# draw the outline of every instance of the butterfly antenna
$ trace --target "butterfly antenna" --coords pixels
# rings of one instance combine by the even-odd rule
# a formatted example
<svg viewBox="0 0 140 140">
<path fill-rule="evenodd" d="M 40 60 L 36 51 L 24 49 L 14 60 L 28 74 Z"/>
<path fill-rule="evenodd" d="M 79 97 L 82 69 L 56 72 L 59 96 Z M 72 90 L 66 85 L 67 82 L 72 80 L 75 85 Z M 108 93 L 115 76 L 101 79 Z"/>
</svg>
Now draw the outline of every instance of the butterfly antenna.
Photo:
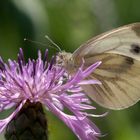
<svg viewBox="0 0 140 140">
<path fill-rule="evenodd" d="M 51 44 L 55 46 L 55 47 L 58 51 L 62 52 L 61 48 L 48 36 L 46 34 L 45 37 Z"/>
<path fill-rule="evenodd" d="M 24 38 L 24 41 L 26 41 L 36 44 L 47 47 L 55 49 L 58 51 L 59 51 L 58 48 L 51 46 L 49 46 L 43 43 L 36 41 L 31 40 L 26 38 Z"/>
</svg>

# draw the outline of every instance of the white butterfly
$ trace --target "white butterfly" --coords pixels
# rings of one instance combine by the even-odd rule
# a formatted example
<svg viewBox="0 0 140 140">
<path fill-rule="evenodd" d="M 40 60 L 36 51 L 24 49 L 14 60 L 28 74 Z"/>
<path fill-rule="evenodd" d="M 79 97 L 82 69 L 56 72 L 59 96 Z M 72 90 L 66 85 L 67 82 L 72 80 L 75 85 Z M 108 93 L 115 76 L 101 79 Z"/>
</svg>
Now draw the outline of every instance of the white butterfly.
<svg viewBox="0 0 140 140">
<path fill-rule="evenodd" d="M 64 52 L 60 52 L 58 56 L 59 56 L 57 63 L 61 63 L 65 67 L 71 72 L 77 69 L 81 65 L 81 61 L 84 57 L 85 63 L 85 68 L 97 61 L 102 61 L 102 64 L 89 76 L 90 80 L 92 78 L 97 79 L 101 81 L 102 85 L 91 85 L 83 86 L 84 91 L 88 94 L 88 96 L 100 105 L 107 108 L 117 110 L 126 108 L 134 104 L 139 101 L 140 97 L 140 23 L 135 23 L 133 24 L 127 25 L 108 32 L 95 37 L 88 41 L 84 44 L 79 47 L 73 54 Z"/>
</svg>

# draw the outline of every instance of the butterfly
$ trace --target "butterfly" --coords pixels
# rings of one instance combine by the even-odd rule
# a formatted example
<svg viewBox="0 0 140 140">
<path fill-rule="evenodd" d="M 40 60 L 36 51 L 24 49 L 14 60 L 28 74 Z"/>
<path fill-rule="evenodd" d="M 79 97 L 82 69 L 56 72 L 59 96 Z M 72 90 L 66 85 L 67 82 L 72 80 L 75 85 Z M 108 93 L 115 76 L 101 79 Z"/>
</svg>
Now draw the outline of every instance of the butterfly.
<svg viewBox="0 0 140 140">
<path fill-rule="evenodd" d="M 135 23 L 126 25 L 99 35 L 91 39 L 79 47 L 73 54 L 61 51 L 58 55 L 59 57 L 59 63 L 63 64 L 66 69 L 71 73 L 80 66 L 83 58 L 85 62 L 85 67 L 87 67 L 94 63 L 98 61 L 102 61 L 102 64 L 87 78 L 92 79 L 98 79 L 103 84 L 99 85 L 87 85 L 82 87 L 88 96 L 98 104 L 106 108 L 116 110 L 124 109 L 129 107 L 133 105 L 140 100 L 140 95 L 140 23 Z"/>
</svg>

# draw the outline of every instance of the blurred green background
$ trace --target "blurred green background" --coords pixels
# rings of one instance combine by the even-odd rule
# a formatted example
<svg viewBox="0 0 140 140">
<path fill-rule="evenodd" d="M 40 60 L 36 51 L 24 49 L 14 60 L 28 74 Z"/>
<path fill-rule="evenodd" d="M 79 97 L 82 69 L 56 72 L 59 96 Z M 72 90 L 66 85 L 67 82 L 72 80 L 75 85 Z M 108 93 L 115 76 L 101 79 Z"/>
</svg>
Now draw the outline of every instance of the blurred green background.
<svg viewBox="0 0 140 140">
<path fill-rule="evenodd" d="M 47 35 L 55 42 L 64 50 L 73 52 L 79 45 L 83 43 L 87 40 L 94 36 L 103 32 L 114 28 L 120 26 L 131 23 L 140 21 L 140 0 L 1 0 L 0 3 L 0 55 L 6 60 L 9 58 L 16 59 L 19 48 L 22 47 L 27 58 L 30 57 L 36 57 L 36 53 L 39 48 L 44 51 L 47 46 L 48 42 L 44 36 Z M 100 139 L 105 140 L 140 140 L 140 103 L 138 103 L 131 108 L 121 111 L 109 111 L 109 113 L 106 117 L 102 118 L 93 118 L 93 121 L 98 125 L 101 130 L 103 134 L 108 134 L 104 137 Z M 47 115 L 49 123 L 49 132 L 50 136 L 49 140 L 77 140 L 77 137 L 73 134 L 69 128 L 68 128 L 52 114 L 47 112 Z M 24 40 L 25 38 L 33 40 L 46 44 L 46 47 L 42 45 L 35 44 Z M 102 108 L 98 106 L 97 109 L 97 113 L 102 113 L 108 110 Z M 53 49 L 49 49 L 52 55 L 54 51 Z M 2 134 L 0 139 L 2 140 Z"/>
</svg>

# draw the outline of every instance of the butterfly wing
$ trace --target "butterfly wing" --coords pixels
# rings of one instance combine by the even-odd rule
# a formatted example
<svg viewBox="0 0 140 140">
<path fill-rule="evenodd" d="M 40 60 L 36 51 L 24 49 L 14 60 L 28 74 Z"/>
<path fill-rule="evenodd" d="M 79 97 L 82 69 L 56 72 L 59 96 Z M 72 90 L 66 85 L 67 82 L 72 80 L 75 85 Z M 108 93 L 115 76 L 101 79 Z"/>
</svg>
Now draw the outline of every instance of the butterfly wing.
<svg viewBox="0 0 140 140">
<path fill-rule="evenodd" d="M 140 99 L 140 23 L 134 23 L 136 24 L 132 24 L 125 26 L 119 28 L 103 34 L 92 39 L 87 42 L 75 51 L 73 55 L 74 60 L 76 65 L 79 66 L 81 63 L 82 58 L 84 58 L 85 62 L 85 67 L 87 67 L 97 61 L 102 61 L 102 64 L 87 78 L 91 79 L 92 78 L 100 80 L 102 83 L 102 85 L 91 85 L 83 86 L 84 91 L 96 102 L 102 106 L 111 109 L 116 109 L 114 110 L 123 109 L 133 105 L 134 104 Z"/>
</svg>

